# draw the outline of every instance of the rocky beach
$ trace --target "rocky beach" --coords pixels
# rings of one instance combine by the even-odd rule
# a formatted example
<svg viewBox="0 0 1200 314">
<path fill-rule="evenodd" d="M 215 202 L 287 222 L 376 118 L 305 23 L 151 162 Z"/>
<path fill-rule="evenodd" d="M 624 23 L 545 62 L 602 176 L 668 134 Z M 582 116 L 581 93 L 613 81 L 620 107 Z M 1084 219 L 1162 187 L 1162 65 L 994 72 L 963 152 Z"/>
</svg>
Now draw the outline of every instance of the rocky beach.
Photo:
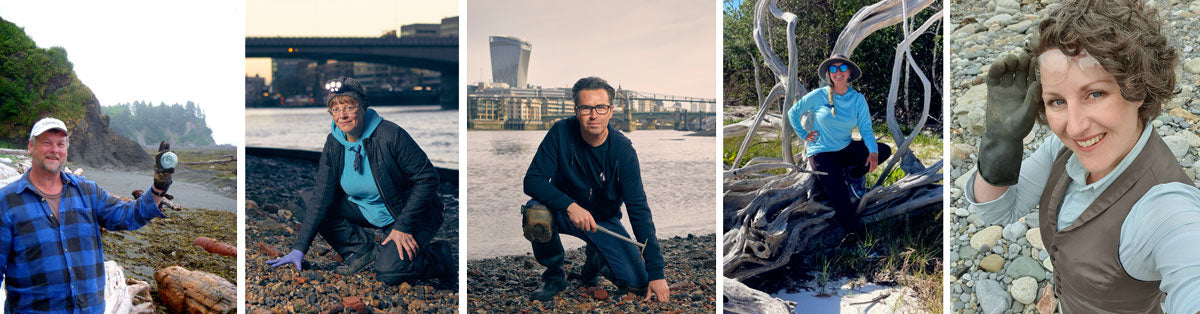
<svg viewBox="0 0 1200 314">
<path fill-rule="evenodd" d="M 330 249 L 329 245 L 318 236 L 305 258 L 304 271 L 298 271 L 290 265 L 272 268 L 265 263 L 289 252 L 303 212 L 297 204 L 299 190 L 311 186 L 316 172 L 316 161 L 279 157 L 256 156 L 248 153 L 246 159 L 246 295 L 246 310 L 255 313 L 341 313 L 345 311 L 360 313 L 395 313 L 418 312 L 458 313 L 457 279 L 447 282 L 432 280 L 404 283 L 397 286 L 388 286 L 376 280 L 372 271 L 366 270 L 352 276 L 342 276 L 333 271 L 336 266 L 341 265 L 341 257 Z M 446 205 L 445 221 L 434 238 L 450 241 L 456 261 L 458 254 L 458 184 L 444 181 L 439 188 L 438 194 Z M 377 241 L 381 241 L 385 235 L 381 230 L 376 230 L 375 235 Z"/>
<path fill-rule="evenodd" d="M 659 240 L 666 263 L 665 274 L 671 289 L 671 302 L 643 301 L 644 295 L 618 295 L 616 287 L 602 276 L 597 287 L 583 287 L 578 280 L 568 278 L 568 287 L 552 301 L 546 302 L 528 299 L 528 295 L 540 286 L 543 267 L 536 262 L 531 254 L 506 256 L 468 261 L 468 313 L 520 313 L 543 312 L 584 313 L 679 313 L 715 312 L 715 235 L 711 234 L 699 236 L 689 235 Z M 566 269 L 568 273 L 577 273 L 584 260 L 583 247 L 566 252 Z"/>
<path fill-rule="evenodd" d="M 995 0 L 991 1 L 959 1 L 952 3 L 949 70 L 951 75 L 952 112 L 950 133 L 951 169 L 950 203 L 944 216 L 951 221 L 946 235 L 949 249 L 947 256 L 951 309 L 957 313 L 1032 313 L 1052 311 L 1056 300 L 1048 293 L 1054 270 L 1040 237 L 1037 209 L 1031 209 L 1026 216 L 1011 224 L 999 225 L 985 223 L 977 210 L 963 201 L 965 183 L 976 163 L 978 144 L 985 128 L 984 113 L 987 90 L 984 80 L 991 63 L 1002 54 L 1022 51 L 1025 42 L 1033 37 L 1044 11 L 1062 4 L 1055 0 Z M 1163 113 L 1152 122 L 1188 175 L 1195 181 L 1200 152 L 1200 116 L 1200 106 L 1197 102 L 1197 90 L 1200 86 L 1200 29 L 1200 2 L 1173 0 L 1150 0 L 1147 5 L 1158 8 L 1165 21 L 1164 32 L 1179 53 L 1175 94 L 1163 105 Z M 1039 147 L 1045 137 L 1053 135 L 1046 126 L 1036 124 L 1033 130 L 1024 140 L 1026 157 Z"/>
</svg>

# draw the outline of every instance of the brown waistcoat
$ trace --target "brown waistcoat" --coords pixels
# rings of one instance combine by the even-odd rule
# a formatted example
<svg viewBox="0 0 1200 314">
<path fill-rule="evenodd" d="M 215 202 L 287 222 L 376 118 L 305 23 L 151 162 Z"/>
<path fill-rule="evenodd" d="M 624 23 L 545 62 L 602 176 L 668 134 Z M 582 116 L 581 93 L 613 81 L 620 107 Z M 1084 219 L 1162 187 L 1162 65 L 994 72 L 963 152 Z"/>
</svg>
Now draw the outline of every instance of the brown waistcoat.
<svg viewBox="0 0 1200 314">
<path fill-rule="evenodd" d="M 1162 313 L 1160 305 L 1165 295 L 1159 288 L 1159 281 L 1141 281 L 1131 277 L 1122 266 L 1118 253 L 1121 227 L 1132 207 L 1150 188 L 1163 183 L 1178 182 L 1192 184 L 1160 136 L 1153 130 L 1144 147 L 1131 163 L 1070 226 L 1056 232 L 1059 208 L 1064 198 L 1070 179 L 1065 170 L 1065 165 L 1072 152 L 1064 147 L 1054 162 L 1040 202 L 1039 221 L 1042 239 L 1049 253 L 1054 269 L 1055 294 L 1064 313 Z"/>
</svg>

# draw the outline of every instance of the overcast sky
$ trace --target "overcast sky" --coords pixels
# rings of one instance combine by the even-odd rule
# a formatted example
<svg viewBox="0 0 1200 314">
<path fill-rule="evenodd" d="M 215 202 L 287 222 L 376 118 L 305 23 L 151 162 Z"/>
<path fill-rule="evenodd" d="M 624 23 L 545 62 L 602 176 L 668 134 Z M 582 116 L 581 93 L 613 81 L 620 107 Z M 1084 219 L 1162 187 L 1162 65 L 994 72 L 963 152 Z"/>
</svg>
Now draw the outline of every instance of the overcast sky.
<svg viewBox="0 0 1200 314">
<path fill-rule="evenodd" d="M 533 44 L 527 80 L 529 84 L 551 87 L 568 87 L 583 76 L 598 76 L 632 90 L 684 96 L 715 98 L 719 65 L 717 32 L 718 18 L 716 3 L 692 0 L 646 1 L 625 0 L 584 2 L 576 1 L 535 1 L 531 0 L 499 1 L 468 0 L 467 9 L 468 52 L 467 69 L 468 82 L 491 81 L 491 75 L 488 37 L 495 35 L 515 36 Z"/>
<path fill-rule="evenodd" d="M 372 0 L 368 1 L 292 0 L 249 0 L 246 4 L 246 36 L 323 37 L 341 36 L 354 37 L 366 36 L 371 37 L 379 36 L 389 30 L 398 30 L 401 25 L 420 23 L 440 23 L 443 18 L 459 16 L 458 1 L 432 0 Z M 270 79 L 270 58 L 251 58 L 245 60 L 246 75 L 252 76 L 257 75 Z"/>
<path fill-rule="evenodd" d="M 242 145 L 244 134 L 244 83 L 242 79 L 244 63 L 244 9 L 242 0 L 203 1 L 0 1 L 0 17 L 22 27 L 40 48 L 55 46 L 64 47 L 77 75 L 96 95 L 102 105 L 143 101 L 185 104 L 189 100 L 197 103 L 206 113 L 216 143 Z"/>
</svg>

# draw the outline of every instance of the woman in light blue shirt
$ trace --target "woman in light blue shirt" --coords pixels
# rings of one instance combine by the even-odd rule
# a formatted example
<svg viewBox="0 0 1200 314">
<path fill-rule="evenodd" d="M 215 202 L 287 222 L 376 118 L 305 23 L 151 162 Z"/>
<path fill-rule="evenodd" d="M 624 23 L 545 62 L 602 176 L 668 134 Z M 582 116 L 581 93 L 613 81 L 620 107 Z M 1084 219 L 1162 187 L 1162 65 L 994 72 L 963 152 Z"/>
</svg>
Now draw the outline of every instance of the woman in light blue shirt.
<svg viewBox="0 0 1200 314">
<path fill-rule="evenodd" d="M 864 97 L 848 84 L 861 76 L 861 69 L 843 55 L 833 55 L 818 66 L 818 75 L 829 85 L 814 90 L 800 99 L 788 110 L 789 120 L 797 134 L 807 134 L 806 139 L 809 143 L 806 150 L 806 155 L 813 170 L 827 173 L 823 175 L 817 175 L 816 182 L 835 210 L 835 218 L 855 240 L 865 236 L 865 228 L 855 213 L 856 206 L 851 199 L 861 197 L 863 178 L 867 172 L 875 170 L 879 162 L 886 160 L 892 151 L 886 144 L 878 144 L 873 133 L 869 109 Z M 813 130 L 808 131 L 801 125 L 801 117 L 812 111 Z M 852 131 L 857 127 L 862 140 L 852 140 Z"/>
</svg>

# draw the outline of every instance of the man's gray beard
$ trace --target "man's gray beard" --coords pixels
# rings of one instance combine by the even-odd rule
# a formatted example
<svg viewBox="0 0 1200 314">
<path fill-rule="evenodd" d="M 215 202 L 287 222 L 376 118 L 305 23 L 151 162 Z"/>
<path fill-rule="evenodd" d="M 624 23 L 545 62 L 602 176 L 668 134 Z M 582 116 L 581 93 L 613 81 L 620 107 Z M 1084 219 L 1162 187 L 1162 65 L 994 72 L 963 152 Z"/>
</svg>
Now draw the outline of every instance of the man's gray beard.
<svg viewBox="0 0 1200 314">
<path fill-rule="evenodd" d="M 55 168 L 57 169 L 49 169 L 44 159 L 43 161 L 38 163 L 41 165 L 37 165 L 50 172 L 53 174 L 58 174 L 62 172 L 65 168 L 66 166 L 66 162 L 60 162 L 60 164 Z"/>
</svg>

